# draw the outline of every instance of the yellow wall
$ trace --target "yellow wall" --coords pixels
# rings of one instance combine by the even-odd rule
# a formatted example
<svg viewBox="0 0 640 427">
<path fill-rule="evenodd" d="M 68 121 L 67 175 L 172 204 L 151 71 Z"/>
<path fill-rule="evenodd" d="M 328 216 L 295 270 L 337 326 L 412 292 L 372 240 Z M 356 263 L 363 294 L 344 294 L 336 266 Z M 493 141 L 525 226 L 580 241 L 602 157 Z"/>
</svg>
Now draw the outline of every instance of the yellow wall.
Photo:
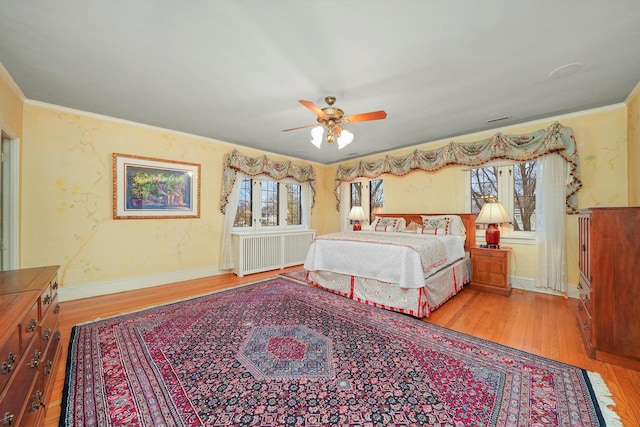
<svg viewBox="0 0 640 427">
<path fill-rule="evenodd" d="M 105 118 L 82 114 L 35 103 L 26 103 L 24 110 L 24 135 L 22 147 L 22 184 L 24 189 L 22 199 L 21 268 L 49 265 L 61 265 L 60 280 L 64 287 L 215 266 L 219 264 L 223 218 L 219 202 L 224 155 L 235 148 L 247 156 L 258 156 L 266 153 L 212 140 Z M 112 156 L 113 152 L 201 164 L 201 219 L 112 220 Z M 326 190 L 319 186 L 316 206 L 312 212 L 312 226 L 322 233 L 326 227 L 325 220 L 329 215 L 323 211 Z M 314 164 L 320 179 L 325 180 L 323 167 Z M 268 154 L 273 160 L 289 160 L 281 156 Z M 295 164 L 306 164 L 296 159 Z"/>
<path fill-rule="evenodd" d="M 629 206 L 640 206 L 640 82 L 631 93 L 627 100 L 627 106 L 628 110 L 627 114 L 628 126 L 628 164 L 629 174 L 628 178 L 629 188 Z"/>
<path fill-rule="evenodd" d="M 13 138 L 20 138 L 22 135 L 23 111 L 23 96 L 14 84 L 12 79 L 0 63 L 0 123 L 2 130 Z"/>
<path fill-rule="evenodd" d="M 627 118 L 625 104 L 614 106 L 512 126 L 457 137 L 384 153 L 393 157 L 403 156 L 416 149 L 429 150 L 440 147 L 454 140 L 458 142 L 470 142 L 485 139 L 499 132 L 510 134 L 528 133 L 547 127 L 556 121 L 573 129 L 579 153 L 579 175 L 585 185 L 578 193 L 578 208 L 597 206 L 624 206 L 628 205 L 627 188 Z M 385 176 L 385 212 L 464 212 L 464 174 L 459 166 L 450 166 L 432 173 L 416 171 L 402 177 Z M 531 279 L 535 278 L 535 246 L 509 243 L 514 249 L 514 257 L 511 264 L 511 275 Z M 568 283 L 578 284 L 577 248 L 577 219 L 575 215 L 567 215 Z M 350 165 L 360 160 L 373 160 L 381 157 L 377 155 L 344 163 Z"/>
<path fill-rule="evenodd" d="M 61 284 L 70 286 L 113 281 L 177 271 L 217 266 L 220 258 L 220 239 L 223 217 L 219 210 L 220 181 L 224 154 L 237 147 L 244 155 L 255 156 L 266 153 L 218 141 L 67 110 L 33 102 L 23 103 L 9 83 L 0 77 L 0 120 L 22 138 L 20 268 L 57 264 L 61 265 Z M 461 142 L 476 141 L 500 132 L 513 134 L 529 132 L 546 127 L 556 120 L 574 130 L 579 153 L 579 172 L 585 186 L 578 194 L 578 207 L 603 206 L 624 206 L 640 202 L 640 173 L 635 166 L 640 159 L 640 97 L 637 90 L 627 103 L 484 132 L 460 136 L 452 139 Z M 202 217 L 198 219 L 152 220 L 112 220 L 112 152 L 198 163 L 202 164 Z M 385 211 L 390 212 L 447 212 L 464 210 L 464 189 L 463 174 L 459 167 L 451 166 L 434 173 L 416 171 L 403 177 L 385 177 Z M 314 165 L 318 179 L 316 203 L 312 213 L 312 226 L 320 234 L 340 230 L 340 221 L 333 192 L 336 166 Z M 534 245 L 509 244 L 516 250 L 511 275 L 527 278 L 534 278 Z M 577 218 L 568 215 L 567 243 L 569 283 L 577 283 Z M 433 149 L 452 141 L 447 139 L 384 153 L 394 156 L 404 155 L 416 149 Z M 267 153 L 274 160 L 286 160 L 283 156 Z M 368 160 L 381 157 L 377 155 L 364 158 Z M 294 160 L 298 165 L 306 162 Z"/>
</svg>

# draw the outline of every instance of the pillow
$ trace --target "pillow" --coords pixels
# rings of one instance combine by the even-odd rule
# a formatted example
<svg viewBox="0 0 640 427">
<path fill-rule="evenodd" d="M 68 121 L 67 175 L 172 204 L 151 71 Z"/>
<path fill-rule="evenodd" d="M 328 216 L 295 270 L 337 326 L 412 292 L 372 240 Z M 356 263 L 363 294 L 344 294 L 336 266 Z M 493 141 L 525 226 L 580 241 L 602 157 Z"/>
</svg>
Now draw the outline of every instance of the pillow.
<svg viewBox="0 0 640 427">
<path fill-rule="evenodd" d="M 371 225 L 371 231 L 382 232 L 395 232 L 404 230 L 406 224 L 406 220 L 401 217 L 376 217 Z"/>
<path fill-rule="evenodd" d="M 412 220 L 411 221 L 406 227 L 404 231 L 416 232 L 417 229 L 421 227 L 418 223 Z"/>
<path fill-rule="evenodd" d="M 441 218 L 439 219 L 429 219 L 423 220 L 423 227 L 418 229 L 416 232 L 419 234 L 444 235 L 450 235 L 450 226 L 451 220 L 448 218 Z"/>
<path fill-rule="evenodd" d="M 448 234 L 464 236 L 465 238 L 466 234 L 466 230 L 461 218 L 457 215 L 422 215 L 423 227 L 424 225 L 425 219 L 449 219 L 450 221 Z"/>
</svg>

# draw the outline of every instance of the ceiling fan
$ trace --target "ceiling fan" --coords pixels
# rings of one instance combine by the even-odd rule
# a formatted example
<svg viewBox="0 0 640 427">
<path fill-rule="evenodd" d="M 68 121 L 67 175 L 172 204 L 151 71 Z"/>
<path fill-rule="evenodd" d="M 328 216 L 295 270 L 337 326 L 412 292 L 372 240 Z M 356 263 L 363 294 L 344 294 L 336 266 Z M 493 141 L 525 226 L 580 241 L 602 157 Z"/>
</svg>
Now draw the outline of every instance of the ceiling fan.
<svg viewBox="0 0 640 427">
<path fill-rule="evenodd" d="M 320 148 L 324 133 L 325 127 L 327 131 L 326 139 L 328 143 L 338 142 L 338 148 L 340 149 L 347 145 L 353 140 L 354 135 L 350 132 L 342 128 L 342 124 L 384 119 L 387 117 L 386 112 L 381 110 L 367 113 L 345 116 L 343 110 L 333 106 L 336 100 L 335 96 L 328 96 L 324 99 L 328 106 L 321 109 L 312 102 L 305 100 L 298 100 L 301 104 L 316 114 L 318 124 L 313 124 L 282 130 L 284 132 L 306 128 L 313 127 L 311 132 L 312 136 L 312 142 L 316 147 Z"/>
</svg>

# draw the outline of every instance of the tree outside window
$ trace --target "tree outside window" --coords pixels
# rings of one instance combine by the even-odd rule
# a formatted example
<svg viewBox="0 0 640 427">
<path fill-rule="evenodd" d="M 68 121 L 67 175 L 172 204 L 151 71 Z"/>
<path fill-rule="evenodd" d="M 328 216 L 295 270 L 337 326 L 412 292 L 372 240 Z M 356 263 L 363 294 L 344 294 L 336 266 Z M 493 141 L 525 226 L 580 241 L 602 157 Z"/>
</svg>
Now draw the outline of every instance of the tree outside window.
<svg viewBox="0 0 640 427">
<path fill-rule="evenodd" d="M 361 206 L 365 213 L 371 223 L 377 213 L 381 213 L 384 206 L 384 183 L 383 179 L 377 179 L 375 180 L 352 182 L 350 186 L 351 191 L 350 202 L 350 208 L 354 206 Z"/>
<path fill-rule="evenodd" d="M 512 219 L 511 225 L 514 232 L 523 231 L 535 231 L 535 221 L 536 199 L 535 195 L 536 187 L 536 161 L 528 161 L 505 166 L 490 166 L 482 168 L 470 169 L 471 199 L 471 212 L 477 215 L 486 202 L 500 201 L 508 212 Z M 486 225 L 476 224 L 477 229 L 484 229 Z"/>
<path fill-rule="evenodd" d="M 286 184 L 287 192 L 287 225 L 302 225 L 302 209 L 301 190 L 301 186 L 297 184 Z"/>
<path fill-rule="evenodd" d="M 263 180 L 261 183 L 261 217 L 260 221 L 262 226 L 277 226 L 279 223 L 279 184 L 275 181 Z"/>
<path fill-rule="evenodd" d="M 241 184 L 237 210 L 233 228 L 253 228 L 257 230 L 263 227 L 273 227 L 302 226 L 302 185 L 293 183 L 281 183 L 271 180 L 254 180 L 247 177 L 243 177 Z M 259 219 L 256 224 L 255 219 Z"/>
<path fill-rule="evenodd" d="M 238 204 L 238 206 L 233 227 L 252 227 L 252 180 L 246 177 L 242 179 Z"/>
</svg>

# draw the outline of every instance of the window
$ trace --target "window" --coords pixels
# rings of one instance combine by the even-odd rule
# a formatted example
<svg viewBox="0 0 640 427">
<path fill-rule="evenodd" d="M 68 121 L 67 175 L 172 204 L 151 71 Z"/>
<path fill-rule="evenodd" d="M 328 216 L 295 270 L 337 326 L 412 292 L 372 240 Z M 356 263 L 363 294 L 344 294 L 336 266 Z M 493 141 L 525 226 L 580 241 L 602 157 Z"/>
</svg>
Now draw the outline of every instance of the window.
<svg viewBox="0 0 640 427">
<path fill-rule="evenodd" d="M 366 216 L 369 218 L 369 224 L 373 221 L 376 213 L 382 212 L 384 205 L 384 181 L 381 179 L 376 179 L 374 180 L 352 182 L 350 186 L 351 193 L 350 198 L 350 208 L 354 206 L 362 206 Z"/>
<path fill-rule="evenodd" d="M 248 229 L 262 230 L 277 227 L 281 228 L 302 226 L 302 190 L 300 184 L 286 183 L 270 180 L 255 180 L 247 177 L 243 177 L 241 184 L 238 206 L 234 223 L 234 228 L 247 230 Z"/>
<path fill-rule="evenodd" d="M 536 193 L 536 161 L 507 164 L 502 164 L 470 169 L 468 173 L 468 186 L 470 195 L 467 199 L 467 208 L 473 213 L 478 214 L 485 202 L 499 200 L 512 219 L 512 224 L 503 224 L 502 229 L 503 235 L 508 235 L 525 237 L 535 231 Z M 476 229 L 483 229 L 487 226 L 478 224 Z"/>
</svg>

